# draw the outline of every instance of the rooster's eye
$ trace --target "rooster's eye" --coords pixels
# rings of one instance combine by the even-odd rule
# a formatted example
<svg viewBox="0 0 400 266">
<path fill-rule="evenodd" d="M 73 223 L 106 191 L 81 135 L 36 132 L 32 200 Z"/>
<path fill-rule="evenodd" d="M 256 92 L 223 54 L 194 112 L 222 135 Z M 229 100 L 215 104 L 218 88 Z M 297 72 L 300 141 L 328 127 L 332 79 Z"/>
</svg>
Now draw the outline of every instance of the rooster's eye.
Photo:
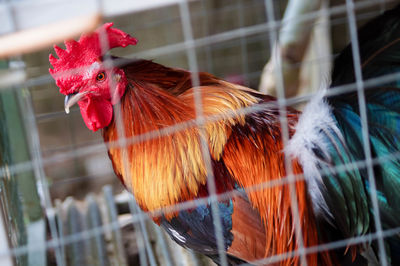
<svg viewBox="0 0 400 266">
<path fill-rule="evenodd" d="M 101 72 L 97 74 L 96 80 L 99 81 L 104 81 L 106 77 L 106 76 L 105 72 Z"/>
</svg>

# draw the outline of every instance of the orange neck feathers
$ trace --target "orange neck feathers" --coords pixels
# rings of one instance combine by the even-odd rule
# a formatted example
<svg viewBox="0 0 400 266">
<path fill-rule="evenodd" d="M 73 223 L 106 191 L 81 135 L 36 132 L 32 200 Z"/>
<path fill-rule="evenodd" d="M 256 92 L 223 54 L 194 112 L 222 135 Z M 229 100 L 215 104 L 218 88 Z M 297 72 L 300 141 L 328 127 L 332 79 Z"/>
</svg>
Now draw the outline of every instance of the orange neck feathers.
<svg viewBox="0 0 400 266">
<path fill-rule="evenodd" d="M 195 114 L 193 89 L 188 89 L 177 97 L 162 89 L 158 85 L 130 79 L 130 85 L 117 108 L 121 108 L 121 115 L 125 129 L 125 136 L 129 139 L 136 136 L 150 133 L 153 137 L 145 141 L 135 142 L 124 149 L 114 148 L 109 148 L 109 154 L 113 162 L 114 170 L 122 179 L 126 187 L 131 190 L 142 209 L 151 211 L 170 206 L 180 202 L 190 200 L 198 196 L 200 187 L 206 185 L 207 173 L 202 157 L 199 130 L 194 124 L 183 129 L 163 135 L 159 131 L 189 121 L 194 122 Z M 230 88 L 220 88 L 203 86 L 198 88 L 202 96 L 205 116 L 223 114 L 219 121 L 206 123 L 204 126 L 212 158 L 220 158 L 225 144 L 230 134 L 231 126 L 237 123 L 244 123 L 244 116 L 229 118 L 230 112 L 254 103 L 255 98 L 241 91 Z M 115 112 L 115 117 L 109 126 L 104 130 L 103 135 L 106 142 L 114 142 L 118 140 L 116 121 L 120 112 Z M 123 154 L 125 154 L 128 162 L 129 169 L 125 169 L 123 161 Z M 216 102 L 213 98 L 219 95 L 220 100 Z"/>
<path fill-rule="evenodd" d="M 129 139 L 136 136 L 148 133 L 155 135 L 150 140 L 135 142 L 123 149 L 110 148 L 109 153 L 114 163 L 114 170 L 120 173 L 127 188 L 132 191 L 139 205 L 145 210 L 153 210 L 172 205 L 184 200 L 188 200 L 197 195 L 199 184 L 206 184 L 206 172 L 199 149 L 200 145 L 197 129 L 193 128 L 176 132 L 169 135 L 162 136 L 158 130 L 193 119 L 194 115 L 193 111 L 183 105 L 175 98 L 157 87 L 149 88 L 148 83 L 144 88 L 142 84 L 132 83 L 133 87 L 128 88 L 120 104 L 121 112 L 121 117 L 116 116 L 110 125 L 104 132 L 104 136 L 107 141 L 115 141 L 119 139 L 115 119 L 122 119 L 125 130 L 125 137 Z M 125 169 L 123 162 L 123 152 L 125 152 L 128 163 L 129 169 Z"/>
</svg>

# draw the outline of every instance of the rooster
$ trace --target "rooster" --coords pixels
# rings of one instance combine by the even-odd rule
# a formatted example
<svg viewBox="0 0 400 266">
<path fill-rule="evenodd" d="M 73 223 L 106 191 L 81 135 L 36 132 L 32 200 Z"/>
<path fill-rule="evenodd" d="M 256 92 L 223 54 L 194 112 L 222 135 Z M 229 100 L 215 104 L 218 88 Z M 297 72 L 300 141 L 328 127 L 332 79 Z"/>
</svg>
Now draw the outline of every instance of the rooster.
<svg viewBox="0 0 400 266">
<path fill-rule="evenodd" d="M 191 73 L 185 70 L 167 67 L 148 60 L 124 60 L 104 54 L 109 49 L 137 44 L 137 40 L 121 30 L 112 27 L 112 23 L 106 23 L 95 32 L 82 35 L 79 41 L 69 40 L 65 42 L 66 50 L 53 46 L 58 57 L 50 55 L 49 60 L 53 67 L 49 70 L 65 99 L 65 111 L 77 102 L 85 124 L 91 131 L 101 130 L 115 172 L 127 189 L 132 192 L 142 210 L 150 213 L 165 210 L 180 203 L 209 196 L 208 175 L 214 175 L 217 195 L 235 192 L 233 197 L 219 197 L 217 204 L 219 216 L 214 218 L 210 202 L 201 202 L 188 209 L 168 211 L 153 218 L 178 244 L 204 254 L 219 262 L 217 239 L 215 235 L 214 220 L 219 219 L 222 227 L 223 245 L 229 264 L 247 262 L 264 265 L 263 259 L 281 255 L 280 265 L 297 265 L 305 261 L 310 265 L 365 264 L 384 260 L 394 265 L 400 263 L 400 241 L 398 232 L 385 238 L 381 247 L 375 237 L 366 242 L 347 242 L 332 249 L 314 250 L 318 245 L 364 236 L 376 232 L 376 203 L 379 210 L 380 227 L 383 231 L 400 226 L 400 159 L 394 155 L 399 151 L 400 94 L 398 81 L 389 82 L 365 89 L 368 136 L 367 142 L 374 164 L 371 169 L 361 163 L 368 157 L 364 152 L 362 122 L 357 92 L 353 90 L 334 96 L 329 96 L 330 90 L 325 90 L 314 97 L 301 113 L 289 107 L 281 109 L 274 98 L 242 86 L 233 84 L 206 73 L 198 72 L 199 82 L 195 88 L 192 84 Z M 400 64 L 400 6 L 371 21 L 359 31 L 359 36 L 362 77 L 368 79 L 395 72 Z M 355 82 L 352 51 L 350 44 L 336 59 L 332 79 L 332 87 Z M 195 95 L 200 95 L 205 122 L 200 125 L 196 124 Z M 285 148 L 280 120 L 283 112 L 290 140 Z M 101 45 L 100 32 L 107 33 L 106 45 Z M 206 161 L 203 155 L 204 142 L 211 161 Z M 303 257 L 297 254 L 301 244 L 307 251 Z M 118 145 L 121 136 L 127 137 L 126 146 Z M 291 188 L 287 181 L 289 175 L 296 177 Z M 115 62 L 110 66 L 106 57 Z M 143 137 L 141 141 L 134 141 L 137 136 Z M 372 193 L 375 188 L 377 192 L 375 200 Z M 183 126 L 170 131 L 176 125 Z"/>
</svg>

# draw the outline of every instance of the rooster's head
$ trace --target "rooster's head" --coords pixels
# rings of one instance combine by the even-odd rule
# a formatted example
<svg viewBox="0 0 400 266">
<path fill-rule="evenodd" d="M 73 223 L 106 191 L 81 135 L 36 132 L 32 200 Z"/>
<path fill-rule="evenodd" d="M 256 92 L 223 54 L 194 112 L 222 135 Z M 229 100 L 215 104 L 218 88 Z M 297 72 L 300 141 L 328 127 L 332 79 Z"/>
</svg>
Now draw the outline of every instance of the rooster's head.
<svg viewBox="0 0 400 266">
<path fill-rule="evenodd" d="M 55 45 L 54 48 L 59 59 L 50 54 L 49 59 L 53 67 L 48 70 L 56 81 L 57 86 L 60 88 L 60 93 L 66 95 L 65 102 L 65 110 L 68 114 L 70 108 L 73 104 L 78 103 L 83 118 L 88 128 L 94 131 L 107 126 L 111 122 L 113 114 L 113 109 L 112 105 L 118 103 L 125 91 L 127 84 L 127 79 L 122 69 L 112 66 L 106 66 L 102 59 L 105 53 L 110 49 L 117 47 L 125 47 L 128 45 L 135 45 L 138 41 L 126 33 L 118 29 L 112 28 L 113 23 L 107 23 L 98 28 L 95 32 L 88 34 L 83 34 L 78 41 L 73 40 L 65 41 L 66 50 Z"/>
</svg>

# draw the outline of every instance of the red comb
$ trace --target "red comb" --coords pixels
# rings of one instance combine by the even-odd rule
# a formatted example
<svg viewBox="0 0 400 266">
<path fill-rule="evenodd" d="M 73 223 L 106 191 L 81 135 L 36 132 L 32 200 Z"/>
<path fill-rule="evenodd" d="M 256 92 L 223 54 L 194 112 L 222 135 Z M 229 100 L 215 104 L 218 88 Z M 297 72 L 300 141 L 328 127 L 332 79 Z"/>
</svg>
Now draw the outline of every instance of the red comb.
<svg viewBox="0 0 400 266">
<path fill-rule="evenodd" d="M 96 61 L 109 50 L 116 47 L 125 47 L 129 45 L 136 45 L 137 40 L 121 30 L 112 27 L 114 23 L 105 23 L 94 32 L 89 34 L 82 34 L 79 40 L 80 41 L 70 40 L 64 42 L 66 47 L 65 50 L 55 45 L 54 46 L 55 51 L 59 59 L 50 54 L 49 60 L 54 69 L 49 69 L 50 74 L 56 79 L 58 85 L 63 93 L 63 90 L 68 90 L 63 85 L 62 77 L 54 74 L 76 68 L 83 67 L 91 64 Z M 100 34 L 105 34 L 108 40 L 107 47 L 102 47 L 101 43 Z"/>
</svg>

